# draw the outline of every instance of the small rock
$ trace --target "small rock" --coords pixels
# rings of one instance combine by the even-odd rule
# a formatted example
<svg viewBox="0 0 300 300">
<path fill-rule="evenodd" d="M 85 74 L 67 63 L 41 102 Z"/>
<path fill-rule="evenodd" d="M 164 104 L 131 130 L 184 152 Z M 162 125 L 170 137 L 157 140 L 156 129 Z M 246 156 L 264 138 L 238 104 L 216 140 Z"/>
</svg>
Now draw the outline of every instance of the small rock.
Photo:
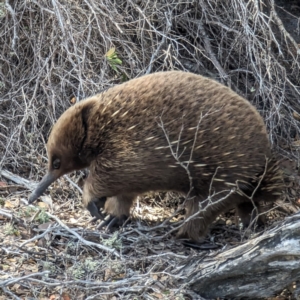
<svg viewBox="0 0 300 300">
<path fill-rule="evenodd" d="M 229 218 L 226 222 L 227 227 L 228 226 L 231 226 L 232 224 L 232 222 Z"/>
</svg>

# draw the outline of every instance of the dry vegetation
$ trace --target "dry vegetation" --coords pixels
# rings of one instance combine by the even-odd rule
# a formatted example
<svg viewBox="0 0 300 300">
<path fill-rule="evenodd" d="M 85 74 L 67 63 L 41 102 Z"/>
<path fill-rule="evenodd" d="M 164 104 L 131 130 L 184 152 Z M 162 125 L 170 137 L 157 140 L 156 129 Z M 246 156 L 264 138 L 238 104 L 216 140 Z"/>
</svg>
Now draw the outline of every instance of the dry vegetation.
<svg viewBox="0 0 300 300">
<path fill-rule="evenodd" d="M 180 275 L 179 268 L 188 257 L 212 255 L 212 249 L 233 246 L 243 242 L 246 232 L 241 230 L 231 213 L 219 220 L 203 249 L 193 249 L 174 239 L 170 222 L 161 223 L 174 212 L 174 201 L 180 201 L 173 195 L 167 195 L 163 201 L 152 195 L 139 200 L 134 209 L 135 222 L 115 234 L 97 232 L 94 225 L 88 224 L 90 217 L 82 208 L 80 201 L 80 189 L 83 172 L 72 174 L 53 185 L 49 196 L 35 208 L 24 205 L 33 181 L 39 181 L 45 170 L 46 156 L 44 145 L 52 125 L 60 114 L 74 102 L 110 86 L 146 73 L 172 69 L 179 69 L 206 75 L 224 83 L 254 103 L 265 119 L 275 151 L 285 158 L 284 167 L 290 183 L 285 200 L 298 200 L 298 179 L 297 172 L 300 141 L 300 90 L 299 27 L 288 33 L 280 18 L 282 10 L 275 6 L 274 0 L 257 1 L 181 0 L 142 1 L 136 0 L 88 0 L 10 1 L 0 2 L 0 121 L 0 180 L 0 299 L 201 299 L 189 289 L 189 282 Z M 268 214 L 271 221 L 283 217 L 288 213 L 285 207 L 274 211 Z M 118 58 L 105 55 L 115 47 Z M 30 180 L 18 182 L 14 174 Z"/>
</svg>

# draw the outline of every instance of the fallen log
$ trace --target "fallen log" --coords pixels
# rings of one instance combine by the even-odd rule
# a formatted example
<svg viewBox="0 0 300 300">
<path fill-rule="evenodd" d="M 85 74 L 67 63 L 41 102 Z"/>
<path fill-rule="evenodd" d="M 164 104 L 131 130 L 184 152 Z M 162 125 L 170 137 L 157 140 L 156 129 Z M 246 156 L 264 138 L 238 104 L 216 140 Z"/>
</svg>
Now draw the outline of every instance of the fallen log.
<svg viewBox="0 0 300 300">
<path fill-rule="evenodd" d="M 255 237 L 244 244 L 226 251 L 205 258 L 201 257 L 193 257 L 184 262 L 184 265 L 180 272 L 181 278 L 185 278 L 185 283 L 195 292 L 207 299 L 218 298 L 235 298 L 239 299 L 244 298 L 258 299 L 272 296 L 280 292 L 300 279 L 300 213 L 297 213 L 263 234 Z M 293 292 L 298 294 L 297 289 Z"/>
</svg>

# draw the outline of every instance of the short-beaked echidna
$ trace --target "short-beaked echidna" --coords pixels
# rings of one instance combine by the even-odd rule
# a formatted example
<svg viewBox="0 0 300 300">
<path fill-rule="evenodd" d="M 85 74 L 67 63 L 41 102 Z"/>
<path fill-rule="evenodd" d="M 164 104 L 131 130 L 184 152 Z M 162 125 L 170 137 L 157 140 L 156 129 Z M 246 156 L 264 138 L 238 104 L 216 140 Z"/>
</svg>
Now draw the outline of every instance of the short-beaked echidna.
<svg viewBox="0 0 300 300">
<path fill-rule="evenodd" d="M 188 237 L 194 240 L 204 236 L 208 227 L 217 216 L 223 212 L 236 206 L 245 223 L 253 208 L 252 202 L 258 207 L 261 201 L 275 201 L 282 188 L 281 174 L 271 152 L 267 131 L 263 119 L 251 104 L 230 89 L 213 80 L 190 73 L 178 71 L 169 71 L 143 76 L 113 87 L 92 97 L 79 102 L 65 111 L 54 126 L 49 137 L 47 148 L 49 160 L 48 172 L 30 197 L 30 203 L 37 199 L 53 181 L 66 173 L 88 167 L 89 175 L 84 186 L 83 202 L 93 215 L 99 217 L 97 201 L 108 197 L 105 203 L 105 211 L 115 217 L 128 216 L 135 197 L 149 191 L 177 191 L 188 195 L 185 205 L 187 219 L 180 230 L 179 235 Z"/>
</svg>

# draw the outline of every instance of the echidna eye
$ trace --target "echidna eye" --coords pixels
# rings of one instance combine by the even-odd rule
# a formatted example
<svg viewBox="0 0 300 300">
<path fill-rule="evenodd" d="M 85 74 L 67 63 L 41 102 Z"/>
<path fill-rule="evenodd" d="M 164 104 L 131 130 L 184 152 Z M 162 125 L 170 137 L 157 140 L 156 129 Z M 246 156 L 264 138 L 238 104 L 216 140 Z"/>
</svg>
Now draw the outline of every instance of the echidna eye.
<svg viewBox="0 0 300 300">
<path fill-rule="evenodd" d="M 56 158 L 56 160 L 55 158 L 52 164 L 52 167 L 55 169 L 59 169 L 61 164 L 60 159 Z"/>
</svg>

